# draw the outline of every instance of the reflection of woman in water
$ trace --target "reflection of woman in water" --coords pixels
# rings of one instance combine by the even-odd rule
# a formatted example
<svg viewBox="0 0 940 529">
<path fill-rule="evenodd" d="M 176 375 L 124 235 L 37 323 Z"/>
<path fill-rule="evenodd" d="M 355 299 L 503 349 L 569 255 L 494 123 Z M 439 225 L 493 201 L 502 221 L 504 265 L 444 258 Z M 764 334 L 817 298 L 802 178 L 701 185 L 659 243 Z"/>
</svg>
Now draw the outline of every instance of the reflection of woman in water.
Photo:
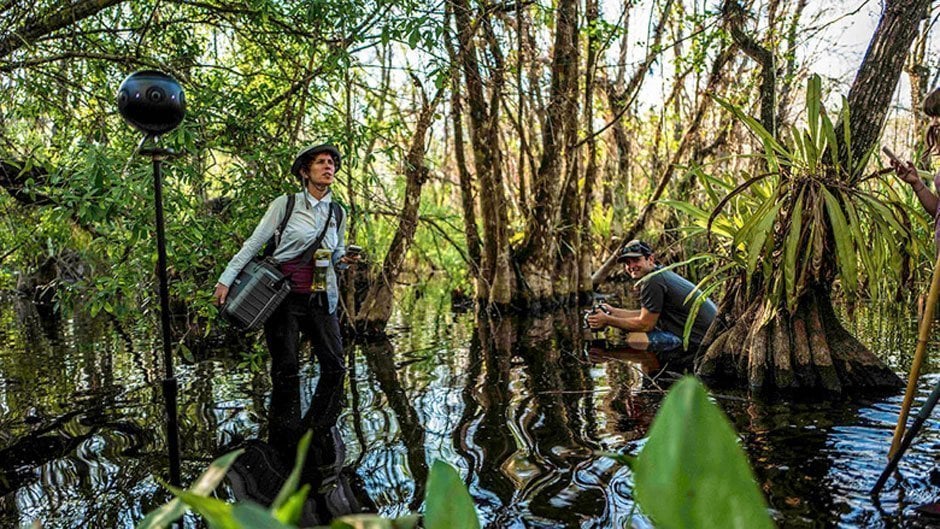
<svg viewBox="0 0 940 529">
<path fill-rule="evenodd" d="M 268 506 L 274 499 L 293 467 L 299 440 L 309 430 L 313 431 L 311 443 L 301 475 L 300 485 L 310 484 L 311 488 L 300 521 L 302 526 L 327 524 L 335 517 L 362 512 L 374 512 L 375 508 L 361 480 L 352 469 L 344 467 L 345 446 L 336 423 L 343 408 L 345 372 L 323 373 L 319 379 L 307 413 L 301 417 L 300 379 L 296 371 L 292 375 L 277 379 L 274 384 L 268 418 L 269 441 L 253 440 L 248 442 L 245 450 L 232 467 L 228 475 L 237 499 L 254 501 Z"/>
</svg>

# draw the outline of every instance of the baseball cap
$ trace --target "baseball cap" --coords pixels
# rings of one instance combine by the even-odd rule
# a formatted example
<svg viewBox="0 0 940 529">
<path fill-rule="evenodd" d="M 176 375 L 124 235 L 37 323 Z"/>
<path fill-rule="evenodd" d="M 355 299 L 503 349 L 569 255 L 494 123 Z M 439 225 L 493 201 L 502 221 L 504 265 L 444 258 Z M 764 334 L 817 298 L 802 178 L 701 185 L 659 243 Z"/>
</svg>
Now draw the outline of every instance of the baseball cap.
<svg viewBox="0 0 940 529">
<path fill-rule="evenodd" d="M 654 253 L 651 246 L 645 242 L 635 239 L 627 243 L 623 248 L 617 260 L 620 262 L 631 257 L 647 257 Z"/>
</svg>

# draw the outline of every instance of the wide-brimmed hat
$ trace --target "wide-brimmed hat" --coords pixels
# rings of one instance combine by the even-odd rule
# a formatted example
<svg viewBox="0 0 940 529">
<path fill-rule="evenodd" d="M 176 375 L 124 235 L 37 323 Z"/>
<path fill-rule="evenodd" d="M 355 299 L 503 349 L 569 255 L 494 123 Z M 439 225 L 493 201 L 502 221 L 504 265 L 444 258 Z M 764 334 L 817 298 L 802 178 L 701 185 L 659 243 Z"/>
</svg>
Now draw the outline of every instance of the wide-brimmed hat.
<svg viewBox="0 0 940 529">
<path fill-rule="evenodd" d="M 312 159 L 317 155 L 323 153 L 329 153 L 334 160 L 335 170 L 338 171 L 341 165 L 341 156 L 339 151 L 333 144 L 326 143 L 306 147 L 299 151 L 291 167 L 291 173 L 297 177 L 301 177 L 300 170 Z"/>
<path fill-rule="evenodd" d="M 634 239 L 627 243 L 623 248 L 617 260 L 620 262 L 632 257 L 648 257 L 654 253 L 652 247 L 647 243 L 637 239 Z"/>
</svg>

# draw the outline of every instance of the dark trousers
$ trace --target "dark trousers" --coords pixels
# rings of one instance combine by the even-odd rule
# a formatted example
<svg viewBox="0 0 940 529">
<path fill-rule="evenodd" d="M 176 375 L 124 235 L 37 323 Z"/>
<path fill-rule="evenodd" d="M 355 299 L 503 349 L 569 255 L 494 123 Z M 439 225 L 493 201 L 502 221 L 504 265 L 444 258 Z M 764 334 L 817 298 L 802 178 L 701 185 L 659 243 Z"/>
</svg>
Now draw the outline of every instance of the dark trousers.
<svg viewBox="0 0 940 529">
<path fill-rule="evenodd" d="M 296 375 L 299 368 L 297 351 L 300 345 L 301 334 L 310 340 L 314 354 L 320 362 L 321 372 L 337 372 L 345 370 L 344 351 L 338 319 L 335 313 L 330 315 L 325 293 L 315 294 L 290 293 L 284 301 L 265 323 L 264 332 L 267 345 L 272 361 L 271 373 L 273 382 L 282 376 Z"/>
</svg>

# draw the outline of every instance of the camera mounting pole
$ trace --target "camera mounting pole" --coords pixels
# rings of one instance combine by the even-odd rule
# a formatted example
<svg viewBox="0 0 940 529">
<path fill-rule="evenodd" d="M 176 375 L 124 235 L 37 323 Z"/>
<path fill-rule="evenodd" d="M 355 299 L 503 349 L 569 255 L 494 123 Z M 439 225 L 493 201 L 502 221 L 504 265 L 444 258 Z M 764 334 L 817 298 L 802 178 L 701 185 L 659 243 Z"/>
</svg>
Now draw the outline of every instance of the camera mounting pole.
<svg viewBox="0 0 940 529">
<path fill-rule="evenodd" d="M 146 70 L 133 73 L 124 80 L 119 88 L 117 96 L 119 110 L 124 119 L 146 134 L 137 149 L 139 154 L 151 157 L 153 167 L 155 211 L 157 238 L 161 331 L 165 372 L 162 387 L 167 417 L 167 444 L 169 459 L 170 484 L 181 487 L 180 451 L 177 398 L 178 394 L 178 383 L 174 372 L 172 351 L 166 252 L 162 189 L 162 162 L 174 154 L 172 150 L 158 146 L 159 136 L 176 128 L 182 120 L 185 110 L 184 94 L 178 82 L 173 77 L 158 71 Z"/>
<path fill-rule="evenodd" d="M 171 149 L 158 147 L 159 136 L 146 136 L 141 145 L 149 140 L 153 140 L 153 145 L 139 150 L 139 155 L 151 157 L 153 170 L 158 259 L 157 269 L 159 281 L 160 313 L 163 355 L 165 371 L 165 377 L 162 382 L 162 387 L 167 415 L 167 439 L 169 458 L 170 483 L 175 486 L 181 486 L 180 454 L 177 398 L 178 394 L 178 382 L 175 376 L 172 353 L 167 265 L 162 189 L 162 162 L 174 154 Z"/>
</svg>

